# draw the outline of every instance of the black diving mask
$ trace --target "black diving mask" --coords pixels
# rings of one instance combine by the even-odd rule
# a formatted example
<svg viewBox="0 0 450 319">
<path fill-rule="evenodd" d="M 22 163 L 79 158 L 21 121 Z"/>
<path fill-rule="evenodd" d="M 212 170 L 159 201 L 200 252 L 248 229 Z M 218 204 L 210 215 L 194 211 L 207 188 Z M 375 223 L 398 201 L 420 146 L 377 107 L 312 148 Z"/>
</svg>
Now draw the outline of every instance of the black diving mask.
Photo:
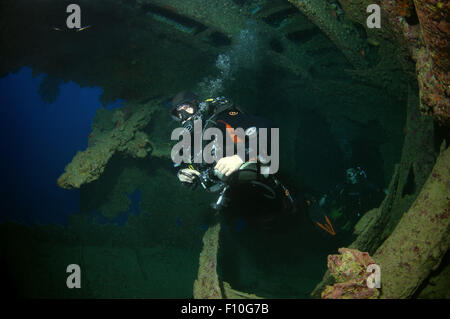
<svg viewBox="0 0 450 319">
<path fill-rule="evenodd" d="M 194 128 L 194 122 L 200 120 L 202 120 L 203 114 L 203 110 L 202 108 L 198 108 L 191 105 L 187 106 L 186 106 L 181 105 L 180 109 L 176 108 L 176 115 L 173 114 L 173 115 L 175 119 L 175 116 L 177 121 L 181 121 L 182 125 L 183 128 L 190 132 L 192 132 Z M 195 113 L 191 112 L 195 111 Z"/>
<path fill-rule="evenodd" d="M 172 112 L 172 117 L 177 121 L 184 123 L 185 121 L 189 120 L 189 118 L 193 117 L 197 110 L 197 108 L 191 103 L 183 102 L 185 103 L 181 103 L 174 108 Z"/>
</svg>

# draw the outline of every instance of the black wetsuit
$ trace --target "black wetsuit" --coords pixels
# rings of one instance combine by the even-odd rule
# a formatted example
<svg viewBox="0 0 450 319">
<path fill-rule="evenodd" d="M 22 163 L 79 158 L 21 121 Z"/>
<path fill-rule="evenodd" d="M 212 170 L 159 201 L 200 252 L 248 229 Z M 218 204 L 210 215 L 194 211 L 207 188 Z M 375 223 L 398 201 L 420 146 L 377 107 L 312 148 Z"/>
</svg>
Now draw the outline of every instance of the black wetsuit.
<svg viewBox="0 0 450 319">
<path fill-rule="evenodd" d="M 253 127 L 258 130 L 262 128 L 267 129 L 267 149 L 263 151 L 267 154 L 267 150 L 270 150 L 271 131 L 272 125 L 268 120 L 254 116 L 249 115 L 236 109 L 230 109 L 232 110 L 224 111 L 217 115 L 215 128 L 216 127 L 220 129 L 224 138 L 223 145 L 244 143 L 245 145 L 246 158 L 242 160 L 245 162 L 252 160 L 257 160 L 254 158 L 250 158 L 250 152 L 248 140 L 242 140 L 234 133 L 234 129 L 242 128 L 244 132 Z M 237 148 L 235 146 L 234 154 L 236 154 Z M 257 153 L 261 155 L 261 150 Z M 258 146 L 259 144 L 259 138 L 258 140 Z M 224 156 L 226 156 L 224 151 Z"/>
<path fill-rule="evenodd" d="M 240 218 L 249 224 L 257 224 L 266 227 L 272 227 L 275 219 L 287 212 L 291 213 L 295 210 L 293 200 L 289 192 L 277 179 L 275 175 L 263 176 L 260 172 L 258 163 L 247 169 L 241 169 L 231 175 L 227 182 L 230 186 L 226 192 L 226 205 L 220 208 L 222 215 L 232 221 Z M 222 131 L 223 139 L 223 148 L 230 143 L 235 146 L 233 154 L 237 154 L 237 144 L 244 143 L 245 147 L 245 157 L 244 162 L 257 159 L 250 157 L 256 154 L 261 155 L 261 150 L 250 151 L 248 140 L 244 140 L 239 136 L 235 134 L 235 129 L 241 128 L 244 132 L 251 128 L 256 128 L 257 132 L 262 128 L 267 129 L 267 149 L 263 151 L 266 156 L 271 149 L 271 130 L 272 126 L 271 122 L 265 119 L 248 114 L 235 107 L 231 106 L 220 112 L 216 113 L 212 116 L 213 120 L 206 123 L 203 118 L 203 125 L 209 125 L 206 127 L 215 127 Z M 212 164 L 193 166 L 199 171 L 209 168 L 214 167 L 216 163 Z M 253 176 L 251 180 L 248 180 L 249 173 Z M 227 156 L 224 148 L 223 157 Z M 244 174 L 248 179 L 243 178 Z M 258 144 L 259 149 L 259 139 Z"/>
</svg>

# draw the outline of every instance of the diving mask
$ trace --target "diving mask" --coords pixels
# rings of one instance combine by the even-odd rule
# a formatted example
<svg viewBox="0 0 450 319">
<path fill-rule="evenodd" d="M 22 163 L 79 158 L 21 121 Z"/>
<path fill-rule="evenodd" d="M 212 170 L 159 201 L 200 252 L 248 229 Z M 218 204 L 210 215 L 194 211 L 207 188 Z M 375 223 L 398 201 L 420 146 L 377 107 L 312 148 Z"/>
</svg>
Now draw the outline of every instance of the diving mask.
<svg viewBox="0 0 450 319">
<path fill-rule="evenodd" d="M 184 123 L 196 113 L 196 107 L 191 103 L 183 102 L 176 106 L 172 112 L 172 117 L 177 121 Z"/>
</svg>

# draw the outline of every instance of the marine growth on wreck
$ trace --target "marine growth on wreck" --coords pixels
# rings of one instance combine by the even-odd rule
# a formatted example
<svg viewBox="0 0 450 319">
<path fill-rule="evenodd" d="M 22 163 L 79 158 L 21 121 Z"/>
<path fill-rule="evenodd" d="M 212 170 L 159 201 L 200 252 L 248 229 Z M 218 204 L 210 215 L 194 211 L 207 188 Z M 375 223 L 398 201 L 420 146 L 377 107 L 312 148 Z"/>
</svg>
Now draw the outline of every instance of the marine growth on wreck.
<svg viewBox="0 0 450 319">
<path fill-rule="evenodd" d="M 449 51 L 450 2 L 442 0 L 82 0 L 76 2 L 51 0 L 37 4 L 24 0 L 8 0 L 1 2 L 0 37 L 1 41 L 0 78 L 3 196 L 0 220 L 0 265 L 10 294 L 24 298 L 160 298 L 233 299 L 361 299 L 450 298 L 449 246 L 450 242 L 450 60 Z M 196 151 L 178 166 L 174 149 L 180 140 L 175 131 L 194 135 L 199 122 L 203 148 L 213 139 L 203 135 L 208 127 L 220 128 L 223 135 L 213 141 L 231 141 L 231 152 L 206 164 L 205 149 L 187 148 L 182 152 Z M 268 154 L 261 143 L 254 149 L 247 144 L 255 130 L 261 142 L 263 128 L 269 128 Z M 264 171 L 266 157 L 277 163 L 275 172 Z M 81 279 L 69 276 L 74 269 L 81 269 Z M 203 152 L 200 164 L 192 160 L 197 151 Z M 222 148 L 207 149 L 213 156 Z M 245 156 L 236 153 L 242 143 Z"/>
</svg>

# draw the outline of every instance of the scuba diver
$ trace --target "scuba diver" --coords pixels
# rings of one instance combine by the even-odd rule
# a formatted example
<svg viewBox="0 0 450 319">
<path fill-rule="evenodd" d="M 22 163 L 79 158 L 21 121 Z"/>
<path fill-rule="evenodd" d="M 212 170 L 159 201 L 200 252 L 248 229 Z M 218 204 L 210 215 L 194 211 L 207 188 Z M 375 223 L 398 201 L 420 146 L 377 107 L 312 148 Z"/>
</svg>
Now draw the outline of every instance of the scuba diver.
<svg viewBox="0 0 450 319">
<path fill-rule="evenodd" d="M 308 212 L 311 219 L 317 228 L 333 236 L 338 234 L 344 236 L 351 235 L 356 224 L 365 212 L 379 205 L 385 194 L 380 188 L 368 180 L 366 172 L 359 166 L 345 170 L 345 182 L 338 184 L 331 190 L 325 194 L 317 196 L 309 196 L 309 207 Z"/>
<path fill-rule="evenodd" d="M 191 160 L 174 165 L 178 170 L 177 177 L 184 184 L 194 188 L 200 185 L 207 191 L 218 194 L 217 200 L 210 206 L 222 216 L 227 218 L 243 220 L 245 224 L 261 226 L 265 228 L 272 228 L 280 216 L 286 216 L 295 212 L 294 200 L 288 189 L 281 183 L 275 174 L 264 173 L 264 161 L 260 151 L 256 158 L 249 158 L 254 154 L 247 143 L 250 136 L 256 133 L 255 137 L 260 138 L 258 133 L 261 128 L 266 128 L 269 132 L 267 137 L 270 142 L 270 130 L 272 126 L 269 121 L 246 113 L 229 99 L 223 96 L 200 101 L 197 95 L 183 90 L 173 98 L 171 114 L 174 120 L 178 121 L 191 134 L 194 130 L 194 121 L 201 121 L 203 128 L 201 132 L 202 136 L 207 128 L 218 128 L 222 133 L 223 141 L 222 145 L 229 143 L 234 147 L 234 155 L 219 157 L 215 163 L 209 164 L 205 162 L 202 155 L 201 163 L 196 163 L 190 154 Z M 245 132 L 245 140 L 233 133 L 236 128 L 242 128 Z M 237 153 L 238 144 L 243 144 L 245 151 L 245 157 Z M 268 143 L 267 149 L 271 149 Z"/>
</svg>

